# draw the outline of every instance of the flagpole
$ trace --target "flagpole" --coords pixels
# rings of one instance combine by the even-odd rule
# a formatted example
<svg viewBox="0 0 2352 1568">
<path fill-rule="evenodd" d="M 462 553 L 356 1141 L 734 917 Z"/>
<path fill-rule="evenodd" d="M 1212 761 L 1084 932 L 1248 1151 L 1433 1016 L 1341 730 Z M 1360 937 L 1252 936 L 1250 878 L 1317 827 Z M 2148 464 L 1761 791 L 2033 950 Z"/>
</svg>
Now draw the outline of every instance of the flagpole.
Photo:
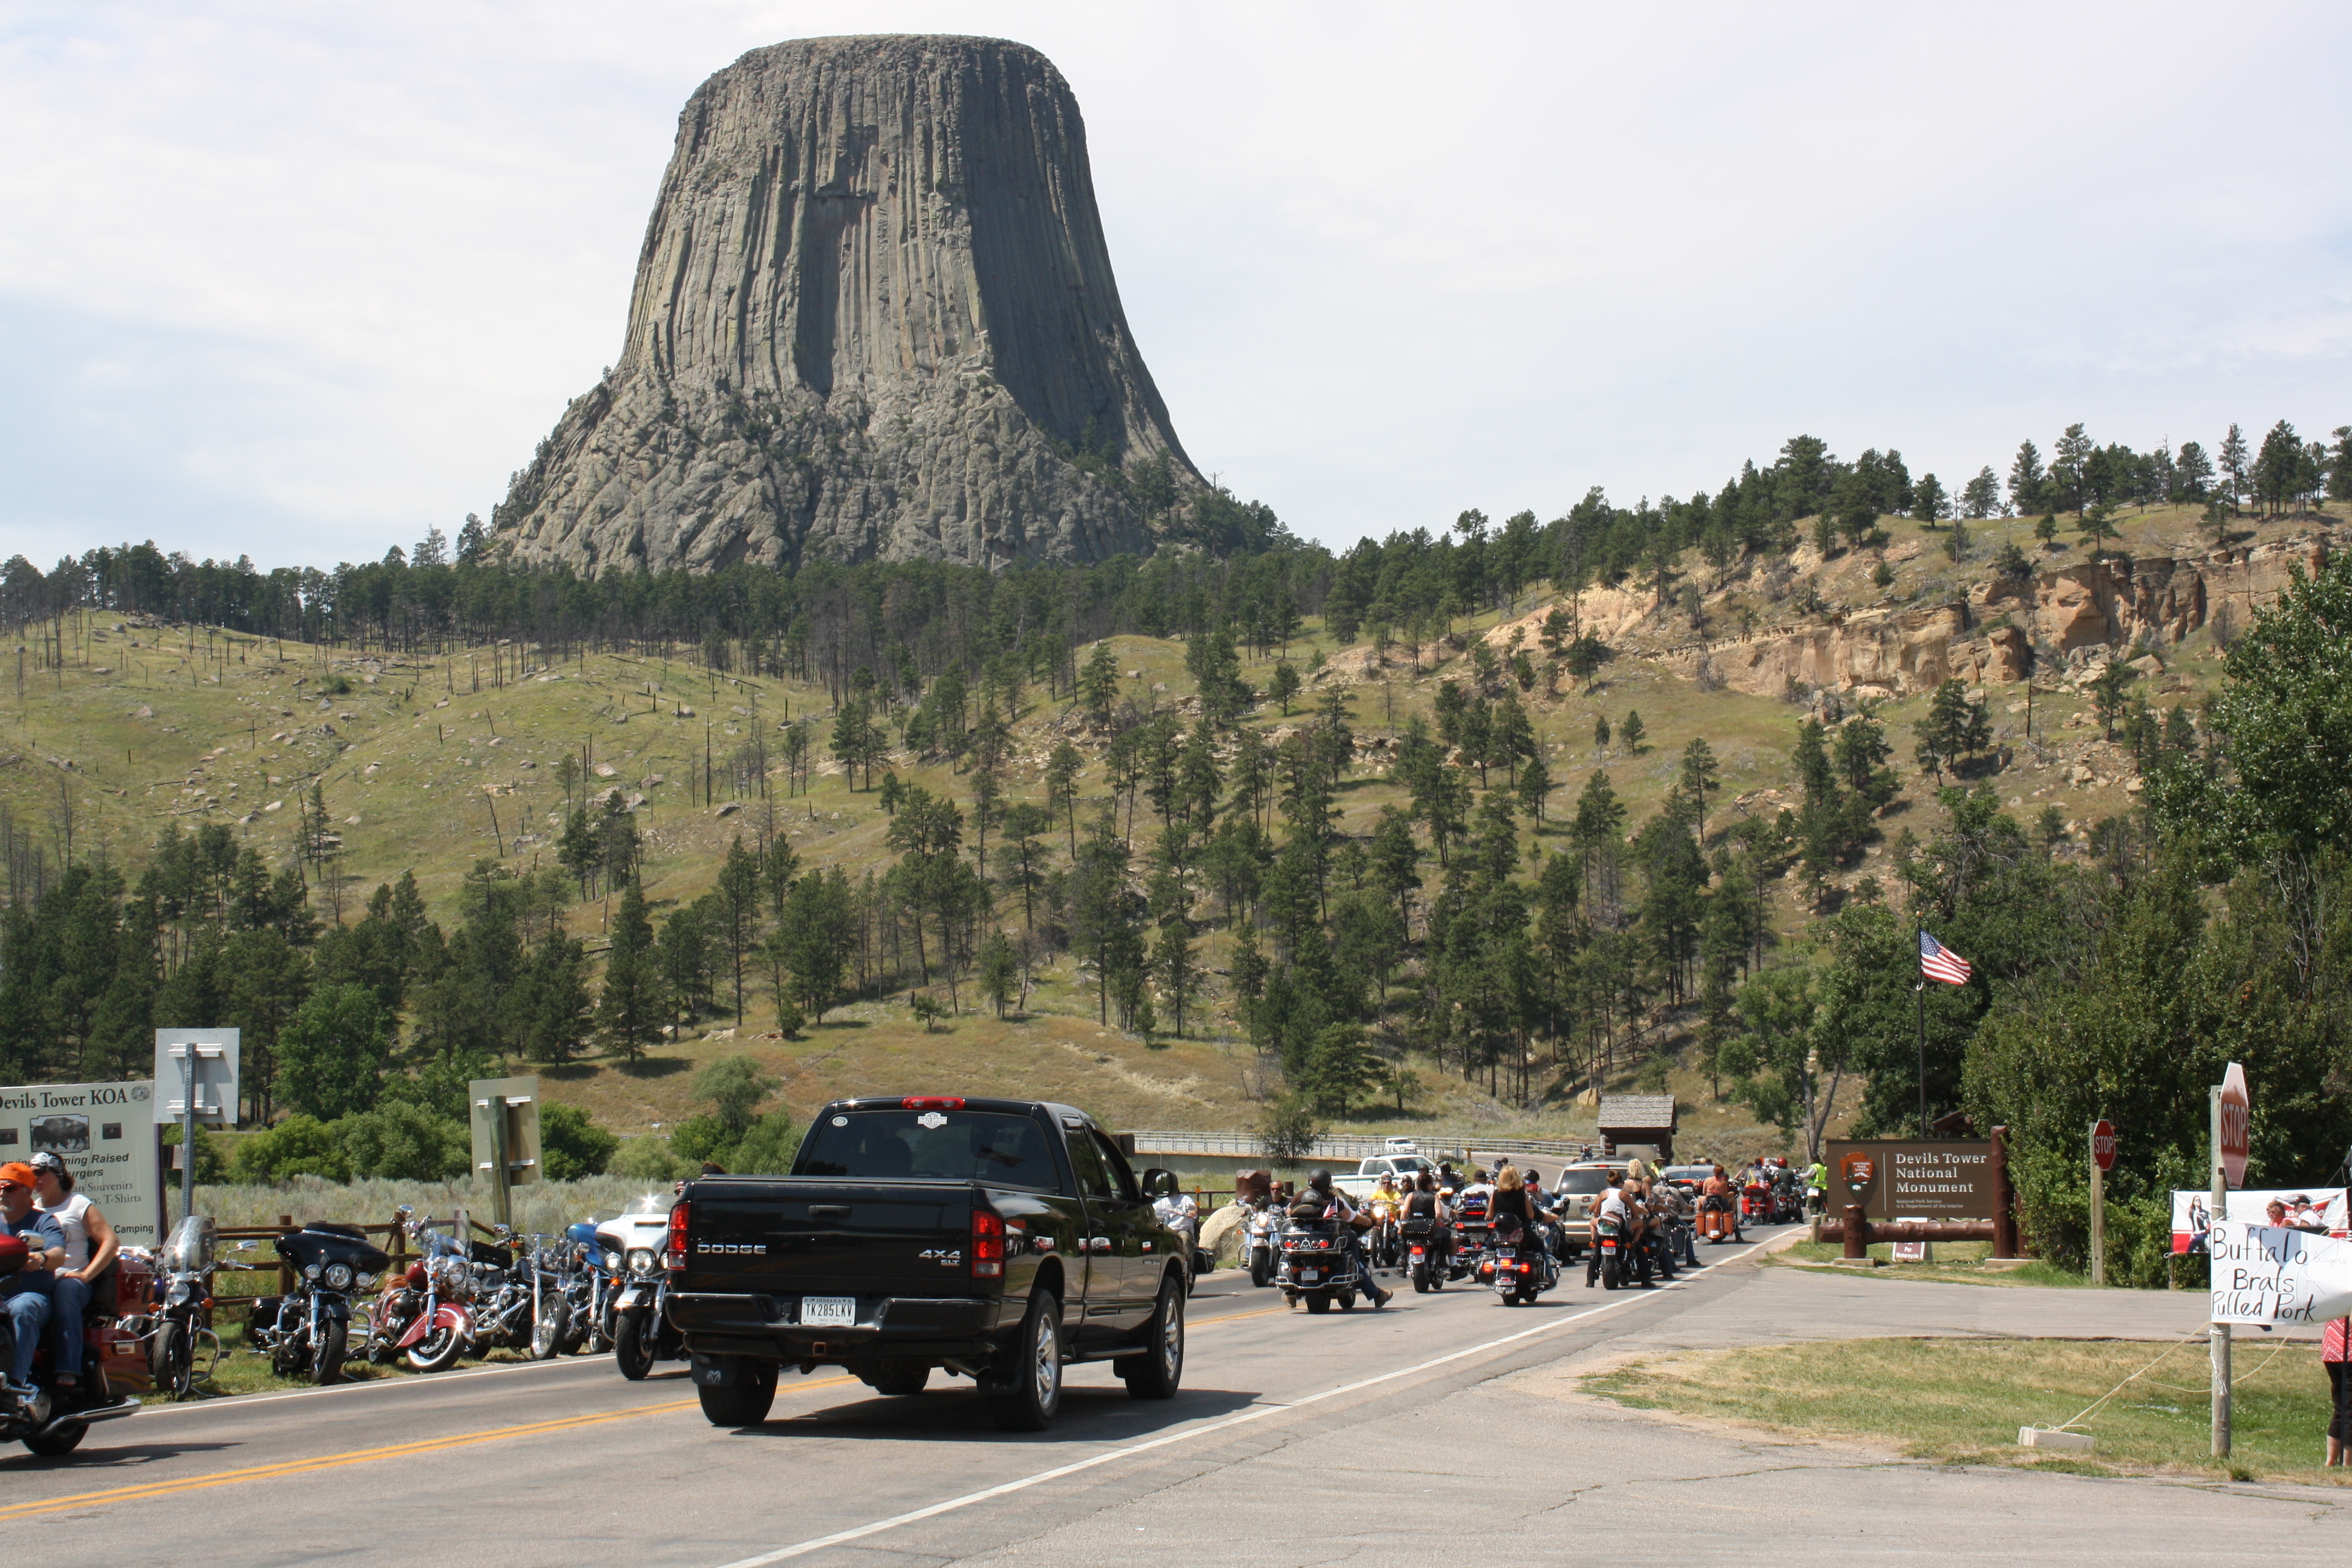
<svg viewBox="0 0 2352 1568">
<path fill-rule="evenodd" d="M 1923 1141 L 1929 1136 L 1926 1077 L 1926 1046 L 1924 1018 L 1924 994 L 1926 978 L 1923 967 L 1915 980 L 1915 999 L 1917 1005 L 1918 1081 L 1920 1135 Z M 1922 949 L 1917 938 L 1924 935 L 1924 922 L 1918 922 L 1915 929 L 1915 961 Z"/>
</svg>

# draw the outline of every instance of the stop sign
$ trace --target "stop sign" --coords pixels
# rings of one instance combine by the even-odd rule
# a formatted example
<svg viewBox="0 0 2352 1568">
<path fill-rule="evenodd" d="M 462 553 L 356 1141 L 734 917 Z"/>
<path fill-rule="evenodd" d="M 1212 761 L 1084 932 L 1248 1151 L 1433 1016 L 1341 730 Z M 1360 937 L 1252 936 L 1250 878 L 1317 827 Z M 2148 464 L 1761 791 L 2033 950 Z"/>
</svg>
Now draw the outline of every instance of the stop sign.
<svg viewBox="0 0 2352 1568">
<path fill-rule="evenodd" d="M 2250 1100 L 2242 1067 L 2235 1062 L 2229 1064 L 2220 1091 L 2219 1138 L 2219 1158 L 2231 1187 L 2242 1187 L 2250 1151 Z"/>
<path fill-rule="evenodd" d="M 2091 1145 L 2094 1161 L 2101 1172 L 2110 1172 L 2114 1168 L 2116 1153 L 2116 1132 L 2112 1123 L 2104 1118 L 2096 1122 L 2093 1130 Z"/>
</svg>

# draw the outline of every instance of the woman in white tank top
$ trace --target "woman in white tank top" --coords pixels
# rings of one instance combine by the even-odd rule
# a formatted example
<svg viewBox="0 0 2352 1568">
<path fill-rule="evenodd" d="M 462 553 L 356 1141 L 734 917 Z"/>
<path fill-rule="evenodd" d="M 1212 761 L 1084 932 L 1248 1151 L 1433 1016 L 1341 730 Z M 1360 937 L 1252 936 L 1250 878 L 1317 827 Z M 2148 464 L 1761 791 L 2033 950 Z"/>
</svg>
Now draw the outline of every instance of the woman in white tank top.
<svg viewBox="0 0 2352 1568">
<path fill-rule="evenodd" d="M 73 1176 L 57 1154 L 44 1151 L 31 1160 L 36 1175 L 37 1207 L 57 1220 L 67 1239 L 67 1260 L 58 1279 L 92 1279 L 112 1263 L 119 1250 L 119 1239 L 102 1214 L 87 1197 L 73 1191 Z"/>
</svg>

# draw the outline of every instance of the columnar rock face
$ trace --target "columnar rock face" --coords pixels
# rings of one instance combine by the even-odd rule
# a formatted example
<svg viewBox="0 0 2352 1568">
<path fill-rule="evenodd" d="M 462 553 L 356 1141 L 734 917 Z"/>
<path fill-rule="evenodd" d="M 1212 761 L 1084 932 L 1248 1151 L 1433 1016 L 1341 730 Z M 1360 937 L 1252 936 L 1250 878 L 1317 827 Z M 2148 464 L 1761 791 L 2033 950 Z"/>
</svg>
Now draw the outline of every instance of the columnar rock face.
<svg viewBox="0 0 2352 1568">
<path fill-rule="evenodd" d="M 567 411 L 493 516 L 499 546 L 516 560 L 567 562 L 581 569 L 919 557 L 988 565 L 1146 552 L 1175 498 L 1199 484 L 1127 326 L 1099 223 L 1078 107 L 1066 81 L 1042 55 L 1016 43 L 951 36 L 801 39 L 752 52 L 703 83 L 688 103 L 641 254 L 620 362 Z"/>
</svg>

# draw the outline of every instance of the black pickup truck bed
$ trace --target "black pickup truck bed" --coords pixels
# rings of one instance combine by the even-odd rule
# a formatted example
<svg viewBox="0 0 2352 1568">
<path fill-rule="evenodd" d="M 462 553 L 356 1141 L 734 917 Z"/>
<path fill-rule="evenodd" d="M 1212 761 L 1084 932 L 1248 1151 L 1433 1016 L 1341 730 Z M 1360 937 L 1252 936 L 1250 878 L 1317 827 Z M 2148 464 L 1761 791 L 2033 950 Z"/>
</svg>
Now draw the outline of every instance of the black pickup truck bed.
<svg viewBox="0 0 2352 1568">
<path fill-rule="evenodd" d="M 684 1335 L 706 1414 L 717 1425 L 751 1426 L 765 1416 L 781 1367 L 841 1364 L 886 1394 L 919 1393 L 935 1367 L 975 1379 L 1002 1424 L 1034 1429 L 1051 1422 L 1064 1364 L 1111 1358 L 1139 1397 L 1167 1397 L 1181 1379 L 1189 1263 L 1183 1237 L 1159 1221 L 1150 1198 L 1174 1189 L 1173 1177 L 1155 1170 L 1138 1181 L 1112 1142 L 1082 1111 L 1048 1102 L 898 1095 L 834 1102 L 816 1116 L 789 1176 L 717 1176 L 692 1183 L 674 1213 L 667 1257 L 670 1319 Z"/>
</svg>

